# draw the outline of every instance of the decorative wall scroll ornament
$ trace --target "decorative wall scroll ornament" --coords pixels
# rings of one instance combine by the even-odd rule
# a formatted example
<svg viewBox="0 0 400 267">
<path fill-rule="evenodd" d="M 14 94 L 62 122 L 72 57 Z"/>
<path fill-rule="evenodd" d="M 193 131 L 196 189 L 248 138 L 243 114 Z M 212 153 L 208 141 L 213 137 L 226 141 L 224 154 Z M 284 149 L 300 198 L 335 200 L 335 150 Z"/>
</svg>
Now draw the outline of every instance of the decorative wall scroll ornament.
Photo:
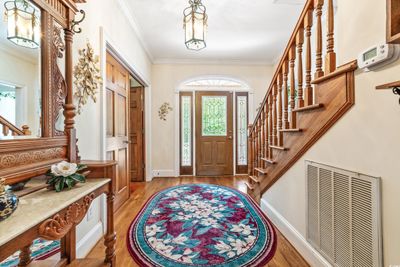
<svg viewBox="0 0 400 267">
<path fill-rule="evenodd" d="M 47 240 L 57 240 L 65 236 L 70 230 L 72 226 L 76 225 L 81 222 L 85 215 L 89 207 L 95 196 L 93 193 L 91 195 L 85 196 L 82 203 L 74 203 L 68 207 L 67 211 L 64 216 L 58 214 L 47 220 L 42 223 L 39 228 L 39 237 L 43 238 Z"/>
<path fill-rule="evenodd" d="M 78 100 L 78 107 L 77 111 L 80 115 L 82 107 L 86 104 L 89 97 L 96 103 L 97 100 L 96 95 L 98 91 L 102 86 L 103 82 L 100 71 L 99 62 L 99 56 L 94 54 L 94 50 L 88 41 L 85 48 L 79 50 L 79 56 L 78 63 L 74 69 L 74 83 L 76 87 L 75 95 Z"/>
<path fill-rule="evenodd" d="M 167 116 L 170 111 L 173 111 L 173 109 L 170 104 L 171 103 L 166 102 L 164 103 L 163 103 L 159 109 L 158 113 L 160 120 L 166 121 L 167 120 Z"/>
<path fill-rule="evenodd" d="M 79 11 L 82 15 L 81 19 L 77 20 L 74 19 L 71 24 L 71 28 L 74 33 L 81 33 L 82 31 L 81 27 L 78 27 L 79 24 L 83 22 L 86 16 L 86 14 L 84 10 L 81 10 Z"/>
<path fill-rule="evenodd" d="M 60 162 L 60 163 L 52 165 L 50 170 L 46 174 L 49 178 L 46 183 L 49 184 L 49 189 L 54 189 L 58 192 L 61 192 L 65 188 L 71 189 L 73 187 L 78 183 L 85 183 L 86 179 L 84 174 L 77 173 L 87 168 L 87 166 L 85 165 L 65 162 L 65 161 Z"/>
</svg>

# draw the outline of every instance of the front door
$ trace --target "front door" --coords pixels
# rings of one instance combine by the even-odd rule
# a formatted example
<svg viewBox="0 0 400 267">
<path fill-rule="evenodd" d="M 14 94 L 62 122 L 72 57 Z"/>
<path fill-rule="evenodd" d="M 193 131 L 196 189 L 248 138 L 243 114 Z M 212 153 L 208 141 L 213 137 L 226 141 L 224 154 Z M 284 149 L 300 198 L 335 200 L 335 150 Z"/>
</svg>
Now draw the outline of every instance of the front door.
<svg viewBox="0 0 400 267">
<path fill-rule="evenodd" d="M 106 71 L 106 116 L 107 120 L 106 127 L 106 147 L 107 159 L 114 160 L 118 162 L 116 186 L 117 190 L 115 202 L 115 209 L 117 209 L 128 199 L 130 194 L 129 183 L 129 163 L 128 118 L 128 99 L 130 86 L 129 83 L 129 72 L 111 55 L 107 53 L 106 62 L 107 60 Z"/>
<path fill-rule="evenodd" d="M 144 181 L 144 170 L 145 166 L 144 161 L 144 121 L 144 87 L 137 87 L 135 86 L 130 88 L 130 140 L 131 162 L 130 160 L 131 181 L 136 182 Z"/>
<path fill-rule="evenodd" d="M 232 92 L 203 92 L 196 92 L 196 175 L 201 176 L 233 175 L 233 109 Z"/>
</svg>

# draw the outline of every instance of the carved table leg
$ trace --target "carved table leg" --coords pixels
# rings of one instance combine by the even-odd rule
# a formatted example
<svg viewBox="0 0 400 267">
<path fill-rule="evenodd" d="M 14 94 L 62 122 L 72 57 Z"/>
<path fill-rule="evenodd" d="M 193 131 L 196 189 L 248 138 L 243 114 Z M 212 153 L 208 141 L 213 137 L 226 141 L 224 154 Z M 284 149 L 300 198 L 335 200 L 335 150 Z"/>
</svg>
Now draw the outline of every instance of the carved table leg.
<svg viewBox="0 0 400 267">
<path fill-rule="evenodd" d="M 116 233 L 114 230 L 114 201 L 115 195 L 114 197 L 114 193 L 110 188 L 110 190 L 107 195 L 107 232 L 105 238 L 104 243 L 106 247 L 105 256 L 105 263 L 108 263 L 112 265 L 110 266 L 116 266 L 115 246 L 116 240 Z"/>
<path fill-rule="evenodd" d="M 32 262 L 31 256 L 31 252 L 30 248 L 31 244 L 30 245 L 23 247 L 20 251 L 19 259 L 19 263 L 18 266 L 26 266 L 30 263 Z"/>
</svg>

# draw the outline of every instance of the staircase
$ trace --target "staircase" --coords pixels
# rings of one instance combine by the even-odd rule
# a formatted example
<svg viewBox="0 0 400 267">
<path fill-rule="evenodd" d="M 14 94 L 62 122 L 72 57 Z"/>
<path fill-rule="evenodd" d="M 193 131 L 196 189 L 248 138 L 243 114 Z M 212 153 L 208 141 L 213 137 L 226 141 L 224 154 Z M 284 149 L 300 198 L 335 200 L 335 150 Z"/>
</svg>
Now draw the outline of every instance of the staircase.
<svg viewBox="0 0 400 267">
<path fill-rule="evenodd" d="M 249 178 L 247 184 L 248 192 L 256 201 L 260 200 L 261 195 L 265 192 L 300 159 L 302 155 L 340 119 L 351 107 L 354 103 L 354 72 L 357 68 L 356 60 L 337 68 L 336 61 L 336 54 L 334 50 L 334 13 L 333 0 L 312 0 L 308 0 L 281 59 L 268 90 L 253 124 L 249 125 L 248 151 L 249 169 Z M 326 47 L 323 47 L 323 32 L 322 21 L 324 6 L 326 4 Z"/>
<path fill-rule="evenodd" d="M 31 133 L 28 126 L 26 125 L 22 126 L 22 129 L 20 129 L 4 118 L 5 117 L 0 116 L 0 127 L 2 128 L 2 132 L 4 136 L 10 136 L 8 135 L 14 136 L 31 135 Z"/>
</svg>

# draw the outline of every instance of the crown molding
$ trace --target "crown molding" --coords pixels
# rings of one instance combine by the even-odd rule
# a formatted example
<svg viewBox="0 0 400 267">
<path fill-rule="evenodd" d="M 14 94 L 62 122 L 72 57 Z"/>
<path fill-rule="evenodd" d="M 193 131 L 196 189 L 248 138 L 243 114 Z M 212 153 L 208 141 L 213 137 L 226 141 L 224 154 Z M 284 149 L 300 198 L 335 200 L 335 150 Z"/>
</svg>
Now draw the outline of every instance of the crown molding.
<svg viewBox="0 0 400 267">
<path fill-rule="evenodd" d="M 272 66 L 274 65 L 270 62 L 259 60 L 253 60 L 255 61 L 249 60 L 220 60 L 198 59 L 180 59 L 162 58 L 158 58 L 153 61 L 153 64 L 158 65 L 174 64 L 185 65 L 242 65 L 247 66 L 245 65 L 252 66 Z"/>
<path fill-rule="evenodd" d="M 127 2 L 127 0 L 117 0 L 117 2 L 122 10 L 125 16 L 128 20 L 130 24 L 137 36 L 142 47 L 145 51 L 151 62 L 154 63 L 154 57 L 151 52 L 148 45 L 143 36 L 142 30 L 134 17 L 133 13 Z"/>
</svg>

